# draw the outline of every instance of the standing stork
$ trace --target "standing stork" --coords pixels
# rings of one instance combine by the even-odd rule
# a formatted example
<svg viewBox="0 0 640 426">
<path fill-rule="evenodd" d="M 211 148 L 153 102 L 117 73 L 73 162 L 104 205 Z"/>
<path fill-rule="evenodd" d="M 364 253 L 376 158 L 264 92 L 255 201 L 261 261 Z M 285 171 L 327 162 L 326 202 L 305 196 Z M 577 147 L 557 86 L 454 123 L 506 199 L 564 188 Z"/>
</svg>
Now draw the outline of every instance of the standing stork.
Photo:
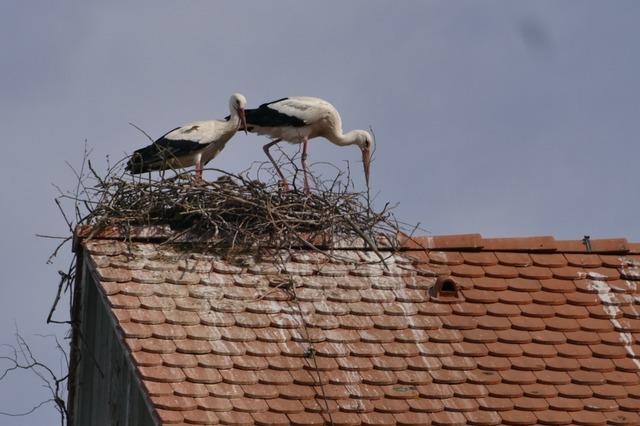
<svg viewBox="0 0 640 426">
<path fill-rule="evenodd" d="M 175 128 L 156 140 L 153 144 L 137 150 L 133 153 L 125 169 L 133 174 L 137 174 L 149 171 L 189 167 L 195 165 L 196 178 L 201 179 L 203 166 L 220 153 L 231 138 L 239 128 L 246 128 L 245 114 L 246 98 L 242 95 L 237 93 L 232 95 L 229 101 L 230 115 L 224 120 L 197 121 Z"/>
<path fill-rule="evenodd" d="M 270 148 L 281 141 L 297 144 L 303 143 L 302 156 L 301 155 L 304 177 L 304 186 L 305 192 L 309 192 L 307 155 L 308 151 L 308 140 L 317 137 L 324 137 L 334 144 L 340 146 L 356 145 L 361 149 L 366 183 L 369 184 L 369 173 L 373 140 L 369 132 L 362 130 L 353 130 L 343 135 L 341 118 L 337 110 L 327 101 L 313 97 L 290 97 L 263 104 L 255 109 L 249 109 L 245 111 L 248 131 L 268 136 L 273 140 L 262 148 L 274 166 L 285 187 L 289 188 L 285 177 L 269 152 Z"/>
</svg>

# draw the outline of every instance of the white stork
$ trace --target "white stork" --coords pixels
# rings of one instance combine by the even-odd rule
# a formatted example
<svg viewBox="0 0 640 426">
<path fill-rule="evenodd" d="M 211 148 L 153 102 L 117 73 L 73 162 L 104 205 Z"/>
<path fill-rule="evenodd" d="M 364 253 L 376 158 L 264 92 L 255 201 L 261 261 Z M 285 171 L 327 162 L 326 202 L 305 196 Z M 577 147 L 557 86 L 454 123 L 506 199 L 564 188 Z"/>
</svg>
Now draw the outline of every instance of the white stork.
<svg viewBox="0 0 640 426">
<path fill-rule="evenodd" d="M 309 192 L 307 156 L 308 150 L 307 146 L 308 140 L 317 137 L 324 137 L 334 144 L 340 146 L 357 145 L 361 150 L 366 182 L 368 186 L 373 139 L 368 131 L 360 130 L 353 130 L 343 135 L 341 118 L 337 110 L 327 101 L 313 97 L 290 97 L 263 104 L 255 109 L 249 109 L 245 111 L 248 131 L 268 136 L 273 140 L 262 148 L 274 166 L 285 187 L 289 188 L 285 178 L 269 151 L 270 147 L 281 141 L 297 144 L 303 143 L 302 158 L 305 192 Z"/>
<path fill-rule="evenodd" d="M 220 153 L 231 138 L 239 128 L 246 128 L 245 114 L 246 98 L 242 95 L 237 93 L 232 95 L 229 101 L 230 115 L 224 120 L 213 120 L 192 122 L 172 130 L 165 134 L 150 145 L 135 151 L 129 160 L 126 169 L 133 174 L 137 174 L 149 171 L 170 169 L 187 167 L 195 165 L 196 177 L 201 180 L 203 166 Z"/>
</svg>

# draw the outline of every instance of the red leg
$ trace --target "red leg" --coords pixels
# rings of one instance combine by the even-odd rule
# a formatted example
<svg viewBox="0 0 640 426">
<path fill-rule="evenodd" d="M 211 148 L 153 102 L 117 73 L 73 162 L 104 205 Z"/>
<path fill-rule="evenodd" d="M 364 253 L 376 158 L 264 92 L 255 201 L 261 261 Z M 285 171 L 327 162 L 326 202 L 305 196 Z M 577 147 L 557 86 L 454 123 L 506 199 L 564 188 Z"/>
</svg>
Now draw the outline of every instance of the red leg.
<svg viewBox="0 0 640 426">
<path fill-rule="evenodd" d="M 274 145 L 280 142 L 283 139 L 276 139 L 271 142 L 263 146 L 263 150 L 269 159 L 272 163 L 277 173 L 281 180 L 283 187 L 285 191 L 289 191 L 289 186 L 285 177 L 277 164 L 271 155 L 269 149 Z"/>
<path fill-rule="evenodd" d="M 195 167 L 195 176 L 197 180 L 202 180 L 202 176 L 203 170 L 202 165 L 200 161 L 197 161 Z"/>
<path fill-rule="evenodd" d="M 304 178 L 304 190 L 306 194 L 310 194 L 310 187 L 308 177 L 309 172 L 308 169 L 307 157 L 309 156 L 307 155 L 308 149 L 308 141 L 306 138 L 303 143 L 303 148 L 301 158 L 303 170 Z"/>
</svg>

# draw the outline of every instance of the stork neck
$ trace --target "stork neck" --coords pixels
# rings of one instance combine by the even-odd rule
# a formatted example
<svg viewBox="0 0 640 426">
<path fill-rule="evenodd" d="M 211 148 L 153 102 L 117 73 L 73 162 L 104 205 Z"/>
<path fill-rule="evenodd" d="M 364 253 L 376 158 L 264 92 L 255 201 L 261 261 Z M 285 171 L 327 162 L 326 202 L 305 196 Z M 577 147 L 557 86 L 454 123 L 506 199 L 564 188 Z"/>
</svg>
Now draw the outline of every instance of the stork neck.
<svg viewBox="0 0 640 426">
<path fill-rule="evenodd" d="M 333 143 L 340 146 L 345 146 L 357 144 L 357 133 L 353 131 L 344 134 L 339 130 L 334 133 L 326 137 Z"/>
</svg>

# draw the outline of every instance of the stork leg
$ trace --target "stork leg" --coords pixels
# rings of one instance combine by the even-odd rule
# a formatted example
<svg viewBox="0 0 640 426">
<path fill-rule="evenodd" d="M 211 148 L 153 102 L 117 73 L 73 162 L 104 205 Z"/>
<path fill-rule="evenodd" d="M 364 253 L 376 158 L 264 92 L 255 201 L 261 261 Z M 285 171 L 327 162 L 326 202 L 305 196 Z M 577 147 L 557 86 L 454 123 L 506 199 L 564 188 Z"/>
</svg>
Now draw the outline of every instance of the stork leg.
<svg viewBox="0 0 640 426">
<path fill-rule="evenodd" d="M 267 144 L 263 146 L 263 150 L 269 159 L 272 163 L 275 169 L 281 180 L 283 188 L 287 191 L 289 190 L 289 186 L 285 177 L 277 164 L 271 155 L 269 149 L 274 145 L 282 141 L 283 140 L 279 138 L 274 140 Z"/>
<path fill-rule="evenodd" d="M 201 161 L 197 161 L 195 165 L 195 174 L 196 180 L 201 181 L 202 179 L 203 169 Z"/>
<path fill-rule="evenodd" d="M 308 173 L 309 175 L 307 159 L 308 155 L 307 156 L 308 148 L 308 141 L 305 137 L 305 139 L 303 143 L 303 148 L 301 158 L 302 165 L 304 177 L 304 190 L 306 194 L 310 194 L 310 187 L 308 179 Z"/>
</svg>

